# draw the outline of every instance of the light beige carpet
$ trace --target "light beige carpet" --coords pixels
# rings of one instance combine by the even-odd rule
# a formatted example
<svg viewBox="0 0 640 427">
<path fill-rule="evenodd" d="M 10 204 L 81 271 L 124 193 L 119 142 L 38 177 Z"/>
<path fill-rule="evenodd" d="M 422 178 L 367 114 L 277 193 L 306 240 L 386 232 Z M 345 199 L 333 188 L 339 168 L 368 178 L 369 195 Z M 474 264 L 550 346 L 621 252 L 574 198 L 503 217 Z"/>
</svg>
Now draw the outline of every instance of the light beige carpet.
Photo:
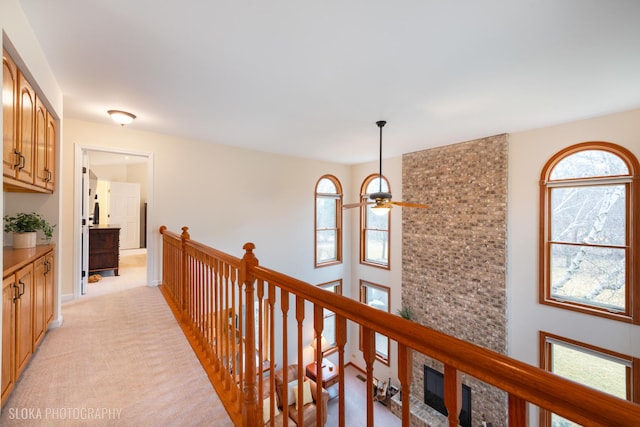
<svg viewBox="0 0 640 427">
<path fill-rule="evenodd" d="M 0 419 L 1 426 L 232 426 L 231 422 L 197 359 L 158 289 L 144 286 L 132 287 L 124 286 L 122 290 L 83 298 L 63 306 L 64 325 L 48 332 L 3 409 Z"/>
</svg>

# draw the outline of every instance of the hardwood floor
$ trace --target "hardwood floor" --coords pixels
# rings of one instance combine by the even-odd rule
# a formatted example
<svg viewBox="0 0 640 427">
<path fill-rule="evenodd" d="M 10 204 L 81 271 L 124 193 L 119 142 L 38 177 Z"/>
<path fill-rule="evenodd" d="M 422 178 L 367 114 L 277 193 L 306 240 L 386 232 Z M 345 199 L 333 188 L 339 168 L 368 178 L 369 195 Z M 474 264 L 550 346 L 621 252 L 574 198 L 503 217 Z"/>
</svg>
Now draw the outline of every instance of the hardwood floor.
<svg viewBox="0 0 640 427">
<path fill-rule="evenodd" d="M 345 425 L 349 427 L 366 427 L 366 383 L 357 377 L 363 373 L 352 365 L 348 365 L 345 369 L 345 413 Z M 401 426 L 401 420 L 391 413 L 390 409 L 377 401 L 374 405 L 374 425 L 381 427 L 392 427 Z M 338 408 L 338 398 L 329 399 L 327 427 L 338 426 L 338 420 L 337 416 Z M 337 385 L 331 388 L 336 388 L 335 393 L 337 393 Z"/>
</svg>

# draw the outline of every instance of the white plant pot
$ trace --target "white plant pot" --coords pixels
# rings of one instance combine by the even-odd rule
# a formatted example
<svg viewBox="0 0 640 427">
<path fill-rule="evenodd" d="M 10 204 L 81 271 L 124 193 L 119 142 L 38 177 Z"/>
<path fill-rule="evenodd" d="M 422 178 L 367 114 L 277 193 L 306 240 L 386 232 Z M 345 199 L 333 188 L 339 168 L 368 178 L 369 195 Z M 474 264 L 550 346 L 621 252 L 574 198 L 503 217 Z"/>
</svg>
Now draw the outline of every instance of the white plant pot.
<svg viewBox="0 0 640 427">
<path fill-rule="evenodd" d="M 17 232 L 13 234 L 13 247 L 17 249 L 22 248 L 32 248 L 36 246 L 36 240 L 37 232 L 27 232 L 17 233 Z"/>
</svg>

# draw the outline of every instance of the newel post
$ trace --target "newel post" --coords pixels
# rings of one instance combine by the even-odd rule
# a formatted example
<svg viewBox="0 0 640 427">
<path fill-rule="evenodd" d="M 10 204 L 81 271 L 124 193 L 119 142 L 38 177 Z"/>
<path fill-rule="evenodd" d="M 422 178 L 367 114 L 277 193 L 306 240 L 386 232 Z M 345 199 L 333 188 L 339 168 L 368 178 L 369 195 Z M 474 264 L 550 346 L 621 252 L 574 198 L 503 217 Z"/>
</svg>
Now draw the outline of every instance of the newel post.
<svg viewBox="0 0 640 427">
<path fill-rule="evenodd" d="M 188 232 L 188 227 L 182 227 L 181 242 L 181 251 L 182 259 L 181 272 L 182 272 L 180 280 L 181 280 L 180 287 L 180 307 L 182 311 L 183 320 L 187 320 L 187 313 L 186 313 L 188 297 L 188 292 L 187 292 L 189 276 L 188 271 L 188 258 L 186 248 L 186 242 L 190 239 L 190 235 Z"/>
<path fill-rule="evenodd" d="M 245 355 L 245 365 L 246 373 L 242 393 L 243 397 L 242 404 L 242 413 L 243 425 L 248 426 L 255 426 L 259 425 L 262 418 L 261 413 L 258 409 L 258 399 L 256 381 L 256 355 L 254 302 L 255 300 L 255 275 L 253 270 L 259 263 L 253 252 L 256 246 L 252 243 L 246 243 L 243 247 L 245 253 L 242 259 L 240 273 L 245 285 L 246 323 L 246 331 L 245 342 L 246 348 Z"/>
</svg>

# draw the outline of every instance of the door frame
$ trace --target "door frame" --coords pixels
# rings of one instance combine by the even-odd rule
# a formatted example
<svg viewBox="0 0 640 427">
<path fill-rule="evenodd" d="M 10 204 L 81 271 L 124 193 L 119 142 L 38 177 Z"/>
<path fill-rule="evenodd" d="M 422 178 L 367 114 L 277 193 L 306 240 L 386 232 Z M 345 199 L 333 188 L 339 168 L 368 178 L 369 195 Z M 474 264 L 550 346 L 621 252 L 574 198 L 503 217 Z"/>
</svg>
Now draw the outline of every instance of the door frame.
<svg viewBox="0 0 640 427">
<path fill-rule="evenodd" d="M 73 282 L 73 300 L 82 297 L 82 269 L 83 265 L 82 258 L 82 177 L 83 157 L 87 152 L 96 151 L 142 157 L 147 159 L 147 228 L 146 232 L 147 250 L 147 264 L 146 281 L 149 286 L 156 286 L 160 283 L 158 271 L 157 249 L 159 245 L 159 239 L 156 233 L 153 233 L 154 215 L 154 161 L 152 152 L 145 152 L 80 144 L 75 144 L 74 175 L 74 215 Z"/>
</svg>

